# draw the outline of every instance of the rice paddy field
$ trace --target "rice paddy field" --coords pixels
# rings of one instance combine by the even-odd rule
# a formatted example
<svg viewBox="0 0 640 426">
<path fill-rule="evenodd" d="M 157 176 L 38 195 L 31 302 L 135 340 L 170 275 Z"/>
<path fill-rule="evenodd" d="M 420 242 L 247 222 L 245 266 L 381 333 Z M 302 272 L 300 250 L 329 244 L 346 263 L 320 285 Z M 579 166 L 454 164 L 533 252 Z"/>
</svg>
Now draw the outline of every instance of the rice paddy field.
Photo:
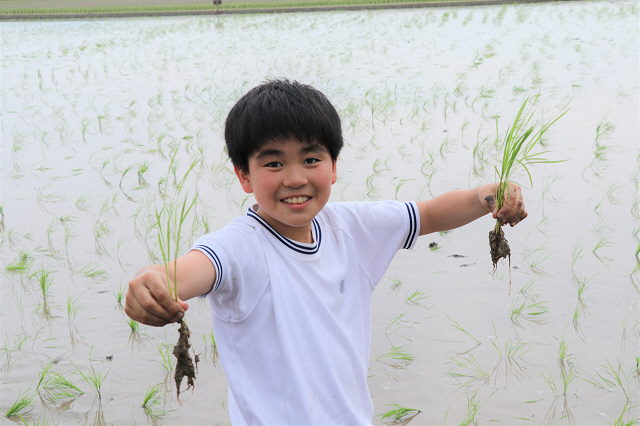
<svg viewBox="0 0 640 426">
<path fill-rule="evenodd" d="M 539 96 L 532 111 L 538 121 L 568 110 L 541 141 L 546 157 L 565 162 L 531 165 L 531 183 L 526 173 L 514 177 L 522 185 L 529 218 L 504 232 L 511 245 L 511 270 L 504 260 L 493 273 L 487 237 L 495 222 L 488 216 L 458 230 L 422 237 L 414 251 L 400 251 L 374 293 L 369 386 L 375 406 L 374 424 L 465 425 L 639 425 L 640 247 L 639 65 L 638 2 L 623 0 L 404 10 L 349 11 L 233 16 L 3 22 L 1 75 L 2 177 L 0 211 L 2 299 L 0 423 L 37 425 L 228 424 L 226 379 L 218 355 L 206 300 L 192 300 L 187 315 L 194 350 L 200 355 L 196 387 L 176 400 L 171 350 L 177 339 L 177 327 L 152 328 L 129 321 L 122 308 L 128 281 L 146 264 L 161 262 L 156 211 L 186 198 L 196 202 L 183 224 L 178 252 L 185 252 L 198 236 L 220 228 L 254 203 L 241 189 L 223 149 L 223 123 L 229 109 L 244 92 L 268 78 L 285 77 L 314 85 L 331 99 L 342 117 L 345 141 L 331 200 L 423 200 L 450 190 L 494 182 L 499 144 L 525 98 Z"/>
</svg>

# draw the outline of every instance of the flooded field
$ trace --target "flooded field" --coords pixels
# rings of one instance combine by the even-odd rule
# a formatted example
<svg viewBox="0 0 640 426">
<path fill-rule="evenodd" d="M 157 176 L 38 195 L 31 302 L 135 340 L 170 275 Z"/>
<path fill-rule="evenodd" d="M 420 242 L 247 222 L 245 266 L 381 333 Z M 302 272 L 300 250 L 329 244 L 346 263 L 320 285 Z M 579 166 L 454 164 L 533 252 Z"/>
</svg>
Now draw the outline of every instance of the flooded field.
<svg viewBox="0 0 640 426">
<path fill-rule="evenodd" d="M 565 162 L 532 166 L 532 186 L 526 175 L 519 175 L 530 217 L 505 233 L 512 249 L 511 272 L 504 261 L 493 274 L 487 236 L 494 222 L 488 217 L 448 233 L 424 236 L 413 251 L 400 251 L 374 295 L 369 385 L 375 406 L 374 423 L 549 425 L 639 424 L 640 186 L 638 68 L 638 3 L 631 0 L 478 7 L 95 21 L 3 22 L 2 27 L 1 315 L 1 424 L 121 425 L 126 424 L 228 425 L 227 389 L 205 300 L 191 300 L 187 317 L 195 350 L 201 357 L 195 390 L 176 396 L 170 352 L 178 337 L 177 327 L 153 328 L 129 322 L 121 306 L 128 281 L 145 264 L 161 261 L 155 214 L 166 182 L 170 201 L 176 184 L 191 165 L 195 165 L 183 188 L 197 201 L 184 226 L 180 249 L 183 253 L 198 236 L 221 227 L 253 203 L 241 189 L 223 150 L 223 123 L 229 109 L 243 93 L 266 79 L 283 76 L 316 86 L 333 101 L 343 120 L 345 143 L 331 200 L 423 200 L 449 190 L 494 182 L 497 134 L 503 135 L 525 97 L 539 95 L 535 117 L 546 119 L 569 107 L 543 142 L 547 157 Z M 382 415 L 399 407 L 415 409 L 396 420 Z"/>
</svg>

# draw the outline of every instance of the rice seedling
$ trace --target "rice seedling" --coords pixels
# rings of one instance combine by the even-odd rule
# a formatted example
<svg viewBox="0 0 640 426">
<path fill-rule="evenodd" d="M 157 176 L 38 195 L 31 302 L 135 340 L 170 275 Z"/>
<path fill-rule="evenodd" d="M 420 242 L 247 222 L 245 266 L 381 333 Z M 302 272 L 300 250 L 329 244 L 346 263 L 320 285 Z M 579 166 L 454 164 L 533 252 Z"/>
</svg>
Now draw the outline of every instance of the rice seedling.
<svg viewBox="0 0 640 426">
<path fill-rule="evenodd" d="M 17 260 L 5 266 L 6 271 L 11 274 L 22 274 L 27 273 L 29 269 L 32 262 L 32 260 L 28 253 L 21 251 L 20 252 Z"/>
<path fill-rule="evenodd" d="M 627 324 L 627 320 L 625 319 L 621 319 L 621 326 L 622 330 L 621 337 L 620 349 L 624 352 L 626 348 L 625 349 L 626 343 L 627 341 L 635 345 L 635 342 L 632 341 L 628 332 Z"/>
<path fill-rule="evenodd" d="M 579 243 L 577 243 L 572 250 L 571 257 L 571 266 L 572 276 L 573 280 L 577 282 L 578 280 L 577 275 L 575 271 L 575 267 L 578 260 L 584 256 L 583 249 L 583 245 Z"/>
<path fill-rule="evenodd" d="M 140 164 L 138 168 L 137 174 L 138 176 L 138 183 L 139 187 L 144 188 L 148 186 L 148 183 L 144 177 L 144 175 L 148 169 L 149 167 L 148 163 L 145 161 L 145 162 Z"/>
<path fill-rule="evenodd" d="M 567 391 L 570 384 L 576 377 L 575 359 L 575 355 L 568 352 L 568 347 L 566 340 L 562 339 L 560 342 L 558 352 L 558 363 L 560 370 L 562 381 L 563 387 L 561 395 L 566 395 L 569 393 Z"/>
<path fill-rule="evenodd" d="M 67 262 L 67 266 L 70 270 L 74 270 L 69 253 L 70 245 L 72 238 L 76 237 L 76 234 L 74 234 L 70 223 L 73 218 L 69 216 L 58 218 L 63 225 L 64 232 L 65 254 Z"/>
<path fill-rule="evenodd" d="M 585 305 L 580 303 L 578 303 L 574 309 L 574 313 L 572 318 L 572 322 L 574 327 L 574 329 L 578 335 L 582 340 L 585 340 L 584 336 L 585 337 L 579 322 L 580 317 L 582 316 L 585 309 Z"/>
<path fill-rule="evenodd" d="M 214 334 L 213 329 L 209 335 L 203 333 L 202 335 L 205 346 L 205 357 L 209 355 L 215 367 L 216 362 L 219 357 L 217 345 Z"/>
<path fill-rule="evenodd" d="M 122 283 L 120 283 L 119 288 L 117 292 L 114 291 L 113 293 L 116 299 L 118 305 L 121 309 L 123 306 L 123 302 L 127 288 L 126 287 L 122 287 Z"/>
<path fill-rule="evenodd" d="M 162 198 L 162 207 L 155 212 L 158 235 L 158 240 L 163 262 L 166 268 L 167 282 L 170 293 L 178 300 L 177 280 L 176 275 L 177 270 L 176 263 L 180 251 L 181 233 L 184 224 L 197 199 L 197 195 L 189 202 L 188 192 L 181 199 L 181 193 L 189 175 L 198 163 L 197 159 L 192 161 L 186 172 L 178 182 L 175 175 L 177 167 L 176 159 L 180 144 L 174 150 L 167 173 L 163 183 Z M 191 346 L 189 336 L 191 334 L 185 320 L 180 319 L 179 340 L 174 348 L 173 353 L 177 360 L 175 371 L 176 393 L 179 402 L 180 387 L 183 377 L 187 376 L 187 389 L 194 389 L 196 368 L 199 358 L 194 352 L 194 360 L 189 353 Z M 175 206 L 167 196 L 167 186 L 171 172 L 173 172 L 176 184 L 174 197 L 177 203 Z M 174 277 L 169 276 L 169 263 L 173 262 Z"/>
<path fill-rule="evenodd" d="M 44 300 L 46 304 L 47 297 L 49 293 L 50 288 L 53 282 L 51 275 L 52 271 L 45 267 L 41 266 L 40 270 L 30 276 L 32 277 L 36 277 L 38 284 L 43 296 Z"/>
<path fill-rule="evenodd" d="M 520 341 L 513 342 L 512 339 L 508 339 L 505 343 L 505 376 L 514 375 L 520 379 L 524 378 L 526 369 L 521 362 L 525 362 L 523 356 L 534 349 L 531 344 Z"/>
<path fill-rule="evenodd" d="M 406 299 L 405 298 L 405 303 L 417 306 L 421 306 L 421 305 L 420 301 L 424 299 L 430 297 L 425 294 L 425 293 L 418 290 L 416 290 L 416 291 L 410 294 L 409 293 Z"/>
<path fill-rule="evenodd" d="M 509 196 L 509 182 L 520 167 L 526 171 L 531 185 L 534 185 L 528 167 L 529 165 L 539 163 L 555 163 L 560 161 L 549 160 L 541 157 L 548 151 L 534 152 L 534 148 L 543 138 L 552 125 L 558 121 L 568 110 L 563 111 L 558 115 L 540 124 L 540 128 L 534 131 L 538 123 L 532 123 L 534 112 L 522 115 L 530 98 L 526 98 L 523 102 L 521 107 L 512 124 L 507 130 L 505 138 L 501 146 L 502 154 L 501 169 L 495 168 L 498 179 L 498 186 L 495 200 L 487 200 L 491 203 L 495 201 L 497 210 L 501 209 Z M 498 260 L 508 257 L 510 262 L 511 251 L 507 241 L 504 236 L 500 219 L 498 219 L 494 228 L 489 234 L 492 261 L 495 273 Z M 539 95 L 532 100 L 531 109 L 534 107 Z M 498 123 L 496 119 L 496 132 L 498 135 Z"/>
<path fill-rule="evenodd" d="M 210 337 L 210 341 L 211 345 L 215 348 L 217 348 L 216 339 L 215 341 L 214 331 L 212 330 L 209 337 Z"/>
<path fill-rule="evenodd" d="M 49 370 L 52 365 L 52 362 L 48 362 L 44 369 L 43 370 L 40 375 L 40 378 L 36 387 L 36 392 L 44 382 L 45 383 L 46 383 L 45 379 L 47 374 Z"/>
<path fill-rule="evenodd" d="M 582 309 L 586 308 L 586 300 L 584 296 L 584 291 L 589 287 L 587 284 L 588 279 L 589 278 L 585 277 L 581 279 L 576 277 L 577 300 L 577 303 Z"/>
<path fill-rule="evenodd" d="M 441 144 L 438 152 L 439 152 L 440 156 L 444 161 L 446 156 L 445 154 L 452 152 L 450 147 L 449 146 L 451 142 L 448 135 L 446 135 Z M 446 118 L 445 121 L 446 123 Z"/>
<path fill-rule="evenodd" d="M 4 412 L 4 417 L 15 417 L 19 415 L 29 411 L 25 411 L 33 402 L 33 394 L 30 390 L 30 387 L 20 393 L 10 407 Z"/>
<path fill-rule="evenodd" d="M 161 358 L 160 363 L 166 373 L 169 373 L 174 369 L 171 360 L 171 355 L 172 347 L 164 343 L 158 344 L 158 350 L 160 354 Z"/>
<path fill-rule="evenodd" d="M 475 391 L 471 397 L 467 396 L 467 415 L 465 419 L 459 424 L 461 426 L 477 425 L 477 419 L 476 417 L 482 405 L 485 401 L 481 402 L 475 398 L 477 398 L 477 391 Z M 497 389 L 492 393 L 490 394 L 487 400 L 491 398 L 497 391 Z"/>
<path fill-rule="evenodd" d="M 607 197 L 611 203 L 611 204 L 615 205 L 619 205 L 619 201 L 616 196 L 616 192 L 625 187 L 621 185 L 616 183 L 612 183 L 607 190 Z"/>
<path fill-rule="evenodd" d="M 406 352 L 406 345 L 392 347 L 387 353 L 386 353 L 374 359 L 379 362 L 394 368 L 405 368 L 415 359 L 415 355 Z"/>
<path fill-rule="evenodd" d="M 81 377 L 92 389 L 100 400 L 101 398 L 101 390 L 104 380 L 108 376 L 109 371 L 102 373 L 97 373 L 93 367 L 90 367 L 90 370 L 88 374 L 83 373 L 78 366 L 71 362 L 74 367 L 75 367 L 77 372 Z"/>
<path fill-rule="evenodd" d="M 633 371 L 625 373 L 619 360 L 617 366 L 612 365 L 608 359 L 607 361 L 607 365 L 600 365 L 604 372 L 602 375 L 598 370 L 596 373 L 597 377 L 591 377 L 588 379 L 582 378 L 587 382 L 597 387 L 614 393 L 618 387 L 622 390 L 627 402 L 631 402 L 632 398 L 630 383 L 630 379 L 629 377 L 633 375 Z"/>
<path fill-rule="evenodd" d="M 521 290 L 512 301 L 510 312 L 510 319 L 513 324 L 522 328 L 521 320 L 525 320 L 537 324 L 543 324 L 547 322 L 543 315 L 549 312 L 546 302 L 539 300 L 539 295 L 537 294 Z M 519 300 L 522 295 L 524 300 Z"/>
<path fill-rule="evenodd" d="M 29 337 L 26 333 L 23 332 L 14 336 L 13 344 L 10 347 L 9 343 L 9 337 L 7 332 L 4 341 L 3 345 L 0 350 L 6 354 L 13 352 L 20 351 L 22 347 Z"/>
<path fill-rule="evenodd" d="M 582 174 L 583 178 L 587 170 L 591 170 L 595 176 L 599 177 L 606 167 L 605 162 L 607 161 L 609 153 L 612 151 L 612 147 L 603 144 L 603 139 L 607 139 L 615 130 L 615 125 L 609 121 L 606 116 L 596 125 L 596 135 L 593 144 L 593 151 L 594 157 L 590 163 L 585 169 Z"/>
<path fill-rule="evenodd" d="M 383 422 L 388 419 L 396 423 L 403 421 L 403 422 L 407 423 L 422 411 L 418 409 L 405 407 L 395 403 L 387 404 L 387 405 L 395 408 L 380 415 Z"/>
<path fill-rule="evenodd" d="M 616 127 L 612 122 L 608 121 L 608 116 L 604 116 L 599 122 L 596 127 L 596 134 L 594 143 L 597 145 L 599 144 L 601 139 L 610 137 L 611 133 L 615 131 Z"/>
<path fill-rule="evenodd" d="M 396 279 L 390 279 L 391 283 L 389 287 L 389 288 L 391 291 L 395 291 L 399 289 L 402 284 L 402 283 L 399 279 L 395 278 Z"/>
<path fill-rule="evenodd" d="M 105 170 L 108 165 L 109 165 L 110 161 L 109 159 L 104 159 L 101 167 L 99 171 L 99 174 L 104 184 L 109 188 L 113 185 L 105 178 L 104 173 Z"/>
<path fill-rule="evenodd" d="M 135 200 L 127 194 L 122 186 L 122 184 L 126 174 L 131 170 L 133 169 L 133 166 L 129 166 L 123 171 L 121 176 L 119 182 L 118 186 L 120 190 L 128 200 L 133 201 Z"/>
<path fill-rule="evenodd" d="M 60 203 L 66 201 L 64 197 L 57 195 L 49 193 L 44 193 L 48 188 L 48 184 L 47 186 L 40 188 L 36 196 L 36 199 L 44 209 L 51 213 L 49 210 L 45 208 L 44 203 Z"/>
<path fill-rule="evenodd" d="M 562 389 L 558 387 L 552 375 L 545 366 L 548 376 L 541 372 L 542 377 L 556 396 L 544 418 L 551 424 L 555 422 L 555 418 L 558 416 L 557 407 L 558 397 L 562 397 L 563 403 L 562 411 L 559 414 L 561 419 L 567 419 L 570 425 L 575 425 L 574 416 L 568 405 L 568 387 L 573 380 L 577 377 L 575 363 L 575 356 L 567 352 L 568 348 L 565 340 L 561 339 L 558 352 L 558 360 L 562 381 Z"/>
<path fill-rule="evenodd" d="M 96 268 L 92 262 L 89 263 L 77 272 L 82 275 L 95 281 L 103 281 L 108 278 L 108 272 L 104 270 Z"/>
<path fill-rule="evenodd" d="M 635 417 L 629 418 L 630 411 L 638 407 L 636 405 L 630 406 L 628 401 L 623 408 L 621 414 L 617 417 L 615 419 L 613 423 L 608 423 L 609 425 L 614 426 L 635 426 L 640 425 L 640 417 Z"/>
<path fill-rule="evenodd" d="M 79 299 L 80 299 L 80 295 L 72 297 L 67 293 L 67 300 L 66 307 L 67 305 L 68 322 L 71 324 L 75 319 L 81 307 Z"/>
<path fill-rule="evenodd" d="M 550 202 L 554 202 L 558 200 L 551 194 L 551 186 L 559 179 L 558 175 L 553 175 L 548 177 L 544 179 L 543 183 L 543 187 L 541 196 L 542 200 L 541 212 L 543 217 L 545 217 L 545 204 L 548 200 Z"/>
<path fill-rule="evenodd" d="M 162 396 L 160 394 L 160 384 L 158 384 L 149 387 L 146 392 L 143 401 L 142 406 L 146 415 L 155 420 L 165 415 L 167 413 L 160 406 L 163 402 Z"/>
<path fill-rule="evenodd" d="M 104 247 L 104 243 L 102 242 L 103 238 L 110 234 L 112 232 L 109 228 L 108 224 L 101 220 L 98 220 L 93 226 L 93 235 L 95 242 L 96 253 L 100 256 L 107 253 L 107 251 Z"/>
<path fill-rule="evenodd" d="M 509 375 L 516 375 L 517 378 L 522 379 L 524 376 L 526 368 L 520 363 L 525 361 L 522 358 L 524 355 L 533 349 L 532 345 L 518 340 L 514 343 L 510 337 L 504 344 L 504 353 L 495 328 L 495 323 L 493 327 L 495 335 L 495 343 L 492 339 L 491 343 L 498 352 L 499 356 L 498 361 L 491 374 L 498 372 L 503 360 L 505 361 L 505 379 L 508 380 Z"/>
<path fill-rule="evenodd" d="M 599 254 L 598 251 L 604 248 L 610 247 L 612 244 L 610 239 L 607 235 L 607 237 L 604 237 L 600 238 L 592 250 L 592 252 L 598 260 L 602 262 L 608 261 L 612 260 L 611 259 L 605 256 Z"/>
<path fill-rule="evenodd" d="M 46 398 L 51 402 L 75 398 L 85 393 L 79 387 L 68 378 L 58 373 L 52 373 L 50 377 L 46 381 L 43 386 L 43 387 L 46 392 Z"/>
<path fill-rule="evenodd" d="M 406 314 L 406 311 L 391 320 L 389 324 L 385 329 L 385 333 L 387 333 L 390 328 L 395 324 L 402 324 L 402 326 L 405 326 L 405 324 L 409 324 L 411 322 L 403 318 Z"/>
<path fill-rule="evenodd" d="M 478 133 L 476 137 L 476 144 L 472 151 L 473 161 L 473 165 L 472 174 L 477 177 L 482 177 L 484 174 L 485 167 L 489 161 L 487 157 L 488 155 L 487 151 L 488 147 L 487 141 L 489 139 L 485 137 L 481 139 Z"/>
<path fill-rule="evenodd" d="M 467 351 L 462 358 L 450 357 L 447 364 L 451 364 L 454 366 L 446 373 L 461 383 L 460 384 L 459 388 L 468 388 L 475 384 L 483 386 L 490 382 L 490 374 L 483 368 L 475 357 Z M 461 369 L 463 371 L 455 370 L 457 369 Z"/>
<path fill-rule="evenodd" d="M 375 185 L 373 181 L 376 176 L 373 173 L 366 178 L 365 184 L 368 191 L 365 194 L 366 197 L 375 198 L 375 197 L 379 191 L 379 188 Z"/>
<path fill-rule="evenodd" d="M 138 333 L 139 331 L 139 324 L 138 322 L 130 318 L 126 320 L 126 321 L 130 328 L 132 334 L 133 333 Z"/>
<path fill-rule="evenodd" d="M 541 245 L 533 250 L 525 250 L 524 259 L 527 261 L 529 269 L 537 275 L 542 276 L 547 275 L 542 268 L 541 264 L 552 257 L 552 253 L 549 253 L 546 243 Z"/>
<path fill-rule="evenodd" d="M 408 181 L 413 180 L 414 179 L 400 179 L 397 185 L 396 185 L 394 197 L 397 201 L 398 199 L 398 193 L 401 187 Z"/>
<path fill-rule="evenodd" d="M 461 355 L 469 352 L 481 345 L 481 342 L 466 330 L 457 322 L 445 314 L 445 315 L 449 320 L 452 323 L 453 329 L 461 332 L 466 335 L 472 339 L 476 342 L 476 345 L 466 351 L 459 353 Z"/>
</svg>

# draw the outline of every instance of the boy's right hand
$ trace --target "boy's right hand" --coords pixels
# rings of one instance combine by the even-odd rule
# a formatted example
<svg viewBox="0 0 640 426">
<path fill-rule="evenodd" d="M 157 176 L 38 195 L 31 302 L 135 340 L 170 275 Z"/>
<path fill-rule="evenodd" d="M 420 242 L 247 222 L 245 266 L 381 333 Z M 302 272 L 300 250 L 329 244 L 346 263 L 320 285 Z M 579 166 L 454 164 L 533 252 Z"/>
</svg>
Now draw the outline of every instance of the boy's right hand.
<svg viewBox="0 0 640 426">
<path fill-rule="evenodd" d="M 168 324 L 177 322 L 183 317 L 185 312 L 188 308 L 188 304 L 180 299 L 176 302 L 168 290 L 167 281 L 167 277 L 165 272 L 146 268 L 141 271 L 129 282 L 125 305 L 125 312 L 131 319 L 147 325 L 156 326 L 163 326 Z"/>
</svg>

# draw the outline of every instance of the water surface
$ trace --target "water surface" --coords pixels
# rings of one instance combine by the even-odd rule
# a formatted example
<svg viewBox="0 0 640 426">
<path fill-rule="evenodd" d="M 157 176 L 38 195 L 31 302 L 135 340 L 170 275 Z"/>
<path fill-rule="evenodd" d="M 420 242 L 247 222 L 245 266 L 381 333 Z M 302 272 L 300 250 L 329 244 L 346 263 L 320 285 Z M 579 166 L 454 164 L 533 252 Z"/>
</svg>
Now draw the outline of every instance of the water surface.
<svg viewBox="0 0 640 426">
<path fill-rule="evenodd" d="M 2 23 L 2 335 L 0 404 L 4 412 L 22 391 L 34 394 L 28 424 L 228 424 L 226 381 L 212 342 L 207 302 L 192 300 L 188 318 L 195 350 L 203 355 L 195 391 L 183 394 L 179 405 L 160 353 L 178 339 L 173 327 L 130 329 L 116 295 L 142 266 L 160 260 L 154 214 L 172 153 L 179 146 L 177 177 L 195 160 L 198 163 L 185 186 L 199 197 L 181 242 L 182 252 L 202 233 L 220 228 L 254 202 L 241 189 L 223 152 L 223 122 L 229 109 L 242 94 L 265 79 L 283 76 L 313 85 L 328 95 L 342 116 L 346 146 L 338 163 L 339 179 L 333 189 L 332 200 L 423 200 L 450 190 L 494 181 L 496 118 L 503 133 L 526 96 L 540 95 L 535 108 L 540 119 L 570 108 L 544 141 L 549 157 L 567 162 L 532 167 L 532 185 L 521 175 L 529 218 L 506 233 L 512 247 L 511 290 L 506 262 L 493 275 L 486 237 L 494 223 L 488 217 L 453 232 L 422 237 L 414 251 L 399 253 L 374 295 L 372 345 L 369 384 L 376 410 L 375 424 L 393 403 L 422 410 L 411 424 L 459 424 L 468 420 L 509 424 L 606 424 L 638 416 L 639 273 L 636 252 L 640 232 L 638 132 L 638 3 L 622 1 L 421 9 L 93 21 L 9 22 Z M 85 394 L 55 400 L 51 389 L 37 388 L 42 370 L 51 362 L 50 372 L 70 378 Z M 158 383 L 160 391 L 155 420 L 141 408 L 146 391 Z M 104 375 L 100 396 L 77 373 Z M 52 282 L 45 299 L 39 285 L 44 270 Z"/>
</svg>

